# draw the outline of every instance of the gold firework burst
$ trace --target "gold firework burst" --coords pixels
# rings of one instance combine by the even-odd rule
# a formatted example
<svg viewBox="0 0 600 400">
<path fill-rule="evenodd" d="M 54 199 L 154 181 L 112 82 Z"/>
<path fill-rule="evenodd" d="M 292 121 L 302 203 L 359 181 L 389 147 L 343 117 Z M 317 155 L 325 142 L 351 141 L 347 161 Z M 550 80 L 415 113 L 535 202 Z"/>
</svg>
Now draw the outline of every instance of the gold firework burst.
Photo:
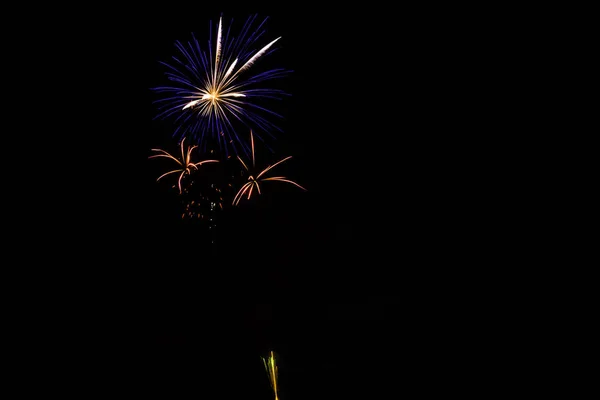
<svg viewBox="0 0 600 400">
<path fill-rule="evenodd" d="M 161 153 L 148 157 L 151 158 L 165 157 L 173 160 L 180 166 L 177 169 L 169 171 L 158 177 L 157 181 L 166 176 L 175 173 L 179 173 L 178 186 L 180 194 L 182 194 L 181 181 L 184 176 L 191 173 L 192 169 L 197 170 L 199 165 L 212 162 L 218 162 L 218 160 L 205 160 L 200 162 L 194 163 L 191 162 L 191 152 L 198 146 L 188 146 L 186 152 L 184 149 L 184 145 L 185 137 L 181 142 L 181 161 L 164 150 L 160 149 L 150 149 L 153 151 Z"/>
<path fill-rule="evenodd" d="M 276 166 L 292 158 L 292 156 L 289 156 L 269 166 L 254 176 L 251 172 L 249 168 L 239 156 L 237 157 L 247 172 L 249 172 L 248 181 L 238 191 L 233 200 L 233 205 L 237 205 L 246 193 L 249 200 L 255 187 L 258 193 L 261 194 L 259 182 L 268 181 L 280 181 L 292 184 L 306 191 L 306 189 L 297 183 L 282 176 L 268 177 L 264 177 L 265 173 L 266 173 Z M 255 162 L 254 143 L 252 131 L 251 132 L 251 142 L 252 164 L 253 169 L 255 166 Z"/>
</svg>

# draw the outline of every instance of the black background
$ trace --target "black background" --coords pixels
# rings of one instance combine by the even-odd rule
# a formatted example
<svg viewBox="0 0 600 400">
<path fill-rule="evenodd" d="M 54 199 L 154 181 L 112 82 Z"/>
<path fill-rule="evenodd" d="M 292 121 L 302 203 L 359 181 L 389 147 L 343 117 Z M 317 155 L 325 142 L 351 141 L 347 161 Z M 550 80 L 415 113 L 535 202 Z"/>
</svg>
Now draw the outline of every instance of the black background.
<svg viewBox="0 0 600 400">
<path fill-rule="evenodd" d="M 44 52 L 45 74 L 52 75 L 52 112 L 39 146 L 51 145 L 56 158 L 39 189 L 52 201 L 35 236 L 43 244 L 45 257 L 59 260 L 60 269 L 45 273 L 77 294 L 63 296 L 67 323 L 78 325 L 79 317 L 92 321 L 85 333 L 102 333 L 99 340 L 84 340 L 83 348 L 107 348 L 111 362 L 97 361 L 104 384 L 127 383 L 135 395 L 180 397 L 267 398 L 271 395 L 260 358 L 272 348 L 281 355 L 282 400 L 356 397 L 371 398 L 386 386 L 394 397 L 413 390 L 472 390 L 472 375 L 492 355 L 484 338 L 494 328 L 483 321 L 492 310 L 478 301 L 495 283 L 478 268 L 483 260 L 494 266 L 502 255 L 481 255 L 493 240 L 482 232 L 492 210 L 483 205 L 490 193 L 473 189 L 487 179 L 478 162 L 492 151 L 500 121 L 484 118 L 488 111 L 482 93 L 498 83 L 483 70 L 493 61 L 481 54 L 496 43 L 480 33 L 495 16 L 487 9 L 474 22 L 466 11 L 425 6 L 350 6 L 327 9 L 308 4 L 264 7 L 172 3 L 125 10 L 100 6 L 80 11 L 47 42 L 58 43 Z M 256 202 L 221 215 L 216 251 L 198 226 L 180 221 L 172 192 L 155 180 L 161 168 L 148 158 L 151 147 L 177 149 L 166 122 L 155 121 L 150 88 L 165 82 L 158 62 L 175 54 L 174 41 L 208 37 L 209 21 L 216 21 L 221 13 L 241 24 L 251 13 L 268 16 L 267 37 L 283 36 L 269 61 L 294 71 L 283 83 L 292 96 L 283 102 L 283 133 L 277 136 L 275 156 L 293 155 L 285 174 L 309 189 L 306 193 L 281 184 Z M 484 127 L 490 133 L 484 141 L 479 134 Z"/>
</svg>

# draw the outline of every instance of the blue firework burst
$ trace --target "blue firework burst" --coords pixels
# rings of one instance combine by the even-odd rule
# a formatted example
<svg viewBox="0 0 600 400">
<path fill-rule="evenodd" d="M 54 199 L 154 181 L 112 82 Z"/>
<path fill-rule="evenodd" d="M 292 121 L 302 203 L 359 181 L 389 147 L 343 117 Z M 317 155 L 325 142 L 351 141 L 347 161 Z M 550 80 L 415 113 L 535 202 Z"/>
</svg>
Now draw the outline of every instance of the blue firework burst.
<svg viewBox="0 0 600 400">
<path fill-rule="evenodd" d="M 176 128 L 173 135 L 181 139 L 187 137 L 206 151 L 207 142 L 216 141 L 227 154 L 232 149 L 236 154 L 241 150 L 248 154 L 248 143 L 238 136 L 236 127 L 243 127 L 243 133 L 250 127 L 258 138 L 264 141 L 261 133 L 274 137 L 273 132 L 281 130 L 271 120 L 282 116 L 260 103 L 267 99 L 280 99 L 288 94 L 282 90 L 260 87 L 263 82 L 284 76 L 292 71 L 281 68 L 255 72 L 254 65 L 275 50 L 274 45 L 280 37 L 261 45 L 259 43 L 264 35 L 266 18 L 254 29 L 257 15 L 249 17 L 238 35 L 234 36 L 231 32 L 231 25 L 224 31 L 221 17 L 218 23 L 215 42 L 209 38 L 207 50 L 203 50 L 193 34 L 191 40 L 185 43 L 178 41 L 174 44 L 180 57 L 172 56 L 173 62 L 169 63 L 161 62 L 166 68 L 165 74 L 172 85 L 152 88 L 163 97 L 155 101 L 159 111 L 155 118 L 173 118 Z"/>
</svg>

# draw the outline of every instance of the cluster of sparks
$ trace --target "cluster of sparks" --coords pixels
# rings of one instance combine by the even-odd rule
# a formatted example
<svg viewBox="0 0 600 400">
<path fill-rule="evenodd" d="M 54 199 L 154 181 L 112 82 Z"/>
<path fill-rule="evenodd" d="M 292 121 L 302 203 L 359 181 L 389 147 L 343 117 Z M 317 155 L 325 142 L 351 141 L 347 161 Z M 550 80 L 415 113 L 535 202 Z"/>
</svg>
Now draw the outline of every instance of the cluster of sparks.
<svg viewBox="0 0 600 400">
<path fill-rule="evenodd" d="M 254 84 L 283 76 L 289 72 L 283 69 L 273 69 L 247 77 L 248 71 L 256 61 L 273 51 L 272 47 L 281 37 L 271 41 L 257 51 L 250 49 L 265 32 L 260 30 L 266 21 L 266 18 L 255 31 L 250 31 L 256 16 L 248 19 L 237 38 L 230 35 L 230 27 L 225 33 L 223 29 L 222 18 L 219 19 L 216 41 L 212 46 L 209 39 L 209 52 L 202 51 L 195 37 L 185 45 L 178 41 L 176 47 L 182 55 L 182 59 L 174 57 L 175 63 L 171 65 L 162 62 L 168 69 L 167 76 L 174 86 L 154 88 L 158 92 L 167 93 L 168 97 L 158 100 L 160 113 L 157 118 L 175 116 L 178 127 L 174 134 L 193 137 L 198 144 L 203 143 L 207 136 L 217 140 L 227 153 L 229 144 L 238 154 L 238 146 L 247 153 L 247 145 L 236 134 L 233 123 L 237 121 L 241 122 L 246 126 L 254 127 L 268 133 L 278 128 L 266 118 L 266 114 L 282 117 L 274 112 L 255 103 L 254 99 L 263 98 L 280 99 L 285 93 L 280 90 L 264 88 L 251 88 Z"/>
<path fill-rule="evenodd" d="M 190 200 L 184 203 L 184 209 L 181 215 L 181 219 L 192 218 L 203 219 L 207 218 L 206 213 L 206 204 L 209 204 L 209 211 L 213 212 L 216 210 L 223 210 L 223 204 L 222 202 L 223 198 L 219 196 L 218 200 L 214 201 L 205 196 L 200 195 L 199 200 Z M 220 194 L 221 190 L 216 187 L 215 191 Z M 184 193 L 188 193 L 187 189 L 184 189 Z"/>
<path fill-rule="evenodd" d="M 198 146 L 188 146 L 187 150 L 184 150 L 184 145 L 185 137 L 181 142 L 181 160 L 173 156 L 166 151 L 161 149 L 152 149 L 150 150 L 160 153 L 149 157 L 150 158 L 157 158 L 162 157 L 172 159 L 177 163 L 179 167 L 173 170 L 167 172 L 158 177 L 157 181 L 170 174 L 179 173 L 178 186 L 180 194 L 182 193 L 182 189 L 181 182 L 184 176 L 191 174 L 192 170 L 197 170 L 199 165 L 207 163 L 218 162 L 218 160 L 206 160 L 195 163 L 191 162 L 191 152 Z"/>
<path fill-rule="evenodd" d="M 278 372 L 274 352 L 270 351 L 268 358 L 262 358 L 264 364 L 267 372 L 270 383 L 274 393 L 274 399 L 279 400 L 278 393 Z"/>
<path fill-rule="evenodd" d="M 249 173 L 248 180 L 238 191 L 233 200 L 233 205 L 238 205 L 241 199 L 247 194 L 247 199 L 250 199 L 254 189 L 261 195 L 260 184 L 258 183 L 265 181 L 280 181 L 292 184 L 306 191 L 306 189 L 297 183 L 282 176 L 268 177 L 263 177 L 266 173 L 276 166 L 292 158 L 291 155 L 269 166 L 254 176 L 249 168 L 239 156 L 237 156 L 245 170 Z M 255 162 L 254 141 L 252 131 L 251 134 L 251 145 L 252 167 L 255 168 Z"/>
</svg>

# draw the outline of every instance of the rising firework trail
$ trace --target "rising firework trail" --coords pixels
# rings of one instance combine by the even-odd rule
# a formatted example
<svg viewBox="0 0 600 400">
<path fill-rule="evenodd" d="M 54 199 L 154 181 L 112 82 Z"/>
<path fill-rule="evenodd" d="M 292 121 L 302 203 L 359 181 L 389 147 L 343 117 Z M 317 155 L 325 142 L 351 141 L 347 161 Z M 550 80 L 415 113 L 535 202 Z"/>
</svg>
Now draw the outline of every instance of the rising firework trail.
<svg viewBox="0 0 600 400">
<path fill-rule="evenodd" d="M 206 164 L 204 163 L 218 162 L 218 160 L 205 160 L 200 162 L 194 163 L 191 162 L 191 152 L 198 146 L 188 146 L 187 151 L 184 151 L 184 145 L 185 137 L 181 142 L 181 161 L 164 150 L 160 149 L 150 149 L 153 151 L 161 153 L 148 157 L 151 158 L 165 157 L 174 160 L 179 166 L 178 168 L 167 172 L 159 177 L 157 181 L 166 176 L 175 173 L 179 173 L 178 186 L 180 194 L 182 193 L 181 181 L 184 176 L 191 174 L 192 170 L 197 170 L 199 165 Z"/>
<path fill-rule="evenodd" d="M 269 166 L 254 176 L 251 170 L 238 155 L 238 158 L 245 170 L 249 173 L 248 180 L 238 191 L 233 200 L 233 205 L 237 205 L 246 193 L 249 200 L 254 189 L 261 195 L 260 182 L 269 181 L 280 181 L 292 184 L 306 191 L 306 189 L 295 182 L 290 180 L 283 176 L 269 177 L 263 177 L 266 173 L 276 166 L 292 158 L 292 156 L 289 156 Z M 251 133 L 251 146 L 252 168 L 253 170 L 255 167 L 255 162 L 254 141 L 252 131 Z"/>
<path fill-rule="evenodd" d="M 279 400 L 278 393 L 279 393 L 278 382 L 278 372 L 274 352 L 270 351 L 268 358 L 262 357 L 263 363 L 266 369 L 270 383 L 274 393 L 274 399 Z"/>
<path fill-rule="evenodd" d="M 204 146 L 208 139 L 216 140 L 227 155 L 230 147 L 237 155 L 241 149 L 247 155 L 248 144 L 237 135 L 234 125 L 242 124 L 245 130 L 249 128 L 272 136 L 274 130 L 279 130 L 268 118 L 281 116 L 259 103 L 265 99 L 280 99 L 286 95 L 282 90 L 259 87 L 256 84 L 286 75 L 290 71 L 282 69 L 272 69 L 264 71 L 253 72 L 255 64 L 274 50 L 273 46 L 281 37 L 275 39 L 260 47 L 256 45 L 265 33 L 263 29 L 266 19 L 261 22 L 255 30 L 251 29 L 257 17 L 253 16 L 248 19 L 237 37 L 231 33 L 231 27 L 224 30 L 221 16 L 218 23 L 216 39 L 214 43 L 209 40 L 208 51 L 202 50 L 200 45 L 192 33 L 192 40 L 185 43 L 177 41 L 174 45 L 181 55 L 170 64 L 162 63 L 167 69 L 166 75 L 173 85 L 154 88 L 155 92 L 167 95 L 155 102 L 160 105 L 157 118 L 174 117 L 177 127 L 174 135 L 181 137 L 189 137 L 196 144 Z"/>
</svg>

